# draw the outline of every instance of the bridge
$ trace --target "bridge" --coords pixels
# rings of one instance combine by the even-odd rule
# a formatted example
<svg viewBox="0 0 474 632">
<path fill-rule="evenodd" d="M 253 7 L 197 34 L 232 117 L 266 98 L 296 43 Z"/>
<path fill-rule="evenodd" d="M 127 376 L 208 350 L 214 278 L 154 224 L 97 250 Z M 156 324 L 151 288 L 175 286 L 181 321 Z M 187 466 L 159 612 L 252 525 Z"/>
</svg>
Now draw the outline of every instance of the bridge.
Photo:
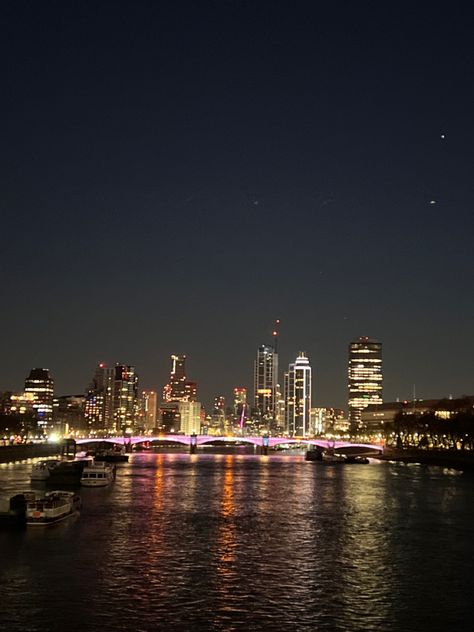
<svg viewBox="0 0 474 632">
<path fill-rule="evenodd" d="M 166 435 L 95 438 L 76 439 L 77 444 L 109 443 L 124 446 L 130 448 L 134 445 L 154 442 L 180 444 L 189 447 L 192 451 L 199 446 L 217 442 L 226 443 L 246 443 L 263 448 L 265 453 L 268 448 L 273 448 L 279 445 L 303 444 L 309 447 L 318 447 L 323 449 L 332 448 L 337 450 L 347 448 L 357 448 L 382 452 L 384 445 L 360 443 L 353 443 L 345 441 L 329 441 L 324 439 L 276 437 L 260 436 L 227 436 L 197 435 L 167 434 Z"/>
</svg>

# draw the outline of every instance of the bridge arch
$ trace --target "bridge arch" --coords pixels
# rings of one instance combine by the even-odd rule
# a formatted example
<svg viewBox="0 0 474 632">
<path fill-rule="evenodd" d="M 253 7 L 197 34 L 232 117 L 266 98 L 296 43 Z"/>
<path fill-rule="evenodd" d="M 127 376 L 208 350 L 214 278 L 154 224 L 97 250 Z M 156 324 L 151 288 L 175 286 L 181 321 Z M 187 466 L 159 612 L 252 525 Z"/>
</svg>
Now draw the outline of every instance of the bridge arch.
<svg viewBox="0 0 474 632">
<path fill-rule="evenodd" d="M 173 434 L 168 435 L 148 436 L 117 437 L 99 438 L 88 438 L 75 440 L 78 445 L 82 445 L 106 443 L 118 445 L 134 445 L 145 442 L 178 443 L 185 446 L 191 446 L 191 436 L 187 435 Z M 268 447 L 272 448 L 278 445 L 285 444 L 300 444 L 308 446 L 316 446 L 323 449 L 332 448 L 338 450 L 346 448 L 358 448 L 370 451 L 383 452 L 383 445 L 360 443 L 353 443 L 346 441 L 331 441 L 320 439 L 311 439 L 280 437 L 269 437 L 268 442 Z M 196 446 L 219 442 L 222 443 L 244 443 L 256 446 L 263 446 L 263 436 L 224 436 L 196 435 Z"/>
</svg>

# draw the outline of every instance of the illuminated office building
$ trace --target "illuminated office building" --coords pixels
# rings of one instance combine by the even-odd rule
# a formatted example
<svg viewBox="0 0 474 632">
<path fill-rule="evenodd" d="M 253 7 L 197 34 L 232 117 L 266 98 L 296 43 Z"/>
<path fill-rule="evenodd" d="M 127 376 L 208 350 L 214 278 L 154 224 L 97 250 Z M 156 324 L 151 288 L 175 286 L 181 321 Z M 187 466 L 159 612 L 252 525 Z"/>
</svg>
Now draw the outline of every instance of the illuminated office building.
<svg viewBox="0 0 474 632">
<path fill-rule="evenodd" d="M 121 433 L 133 427 L 137 411 L 138 377 L 133 366 L 127 365 L 116 364 L 115 368 L 113 398 L 114 427 L 115 431 Z"/>
<path fill-rule="evenodd" d="M 163 392 L 163 401 L 167 402 L 176 401 L 184 401 L 186 394 L 186 376 L 185 369 L 186 355 L 172 355 L 171 357 L 172 365 L 169 382 L 165 386 Z"/>
<path fill-rule="evenodd" d="M 197 401 L 197 382 L 188 380 L 186 376 L 186 355 L 171 355 L 172 364 L 169 381 L 164 387 L 163 392 L 163 402 L 168 402 L 189 401 L 193 402 Z"/>
<path fill-rule="evenodd" d="M 181 401 L 178 404 L 180 419 L 180 432 L 181 432 L 187 435 L 196 434 L 200 434 L 201 422 L 201 402 Z"/>
<path fill-rule="evenodd" d="M 142 429 L 146 431 L 151 431 L 157 426 L 157 393 L 154 391 L 145 391 L 147 390 L 141 392 L 139 407 L 139 424 Z"/>
<path fill-rule="evenodd" d="M 36 400 L 34 393 L 30 392 L 27 393 L 23 392 L 21 393 L 4 393 L 2 411 L 4 414 L 11 415 L 15 415 L 21 417 L 21 424 L 22 434 L 29 436 L 35 436 L 37 433 L 37 415 L 36 410 L 34 407 Z"/>
<path fill-rule="evenodd" d="M 276 417 L 276 392 L 278 369 L 278 354 L 273 346 L 267 345 L 262 345 L 258 347 L 254 368 L 254 406 L 257 410 L 262 420 L 274 421 Z"/>
<path fill-rule="evenodd" d="M 53 419 L 55 431 L 62 434 L 66 434 L 72 431 L 83 431 L 87 430 L 85 422 L 84 407 L 85 409 L 85 396 L 81 394 L 76 395 L 67 395 L 56 397 L 53 401 Z"/>
<path fill-rule="evenodd" d="M 284 390 L 285 388 L 285 400 L 286 430 L 290 436 L 299 436 L 304 437 L 310 434 L 310 419 L 312 388 L 312 371 L 309 359 L 304 352 L 300 352 L 294 363 L 290 364 L 288 371 L 285 375 Z"/>
<path fill-rule="evenodd" d="M 30 371 L 30 375 L 26 378 L 24 392 L 34 395 L 33 408 L 36 416 L 38 431 L 45 434 L 52 429 L 53 411 L 54 382 L 49 373 L 49 369 L 39 368 L 35 368 Z"/>
<path fill-rule="evenodd" d="M 137 397 L 138 393 L 138 377 L 133 366 L 117 364 L 113 367 L 107 367 L 104 363 L 100 363 L 97 368 L 87 394 L 85 404 L 85 416 L 87 428 L 91 432 L 104 432 L 121 433 L 133 427 L 137 413 L 138 407 Z"/>
<path fill-rule="evenodd" d="M 351 431 L 355 432 L 360 429 L 362 412 L 369 404 L 382 404 L 382 343 L 367 337 L 360 337 L 349 344 L 348 378 L 349 416 Z"/>
<path fill-rule="evenodd" d="M 186 380 L 185 384 L 185 388 L 184 401 L 195 402 L 197 401 L 197 382 L 193 381 L 190 381 Z"/>
<path fill-rule="evenodd" d="M 91 433 L 113 431 L 114 427 L 113 404 L 113 395 L 115 371 L 114 367 L 107 367 L 105 363 L 100 363 L 97 367 L 86 395 L 85 404 L 85 419 L 87 430 Z"/>
</svg>

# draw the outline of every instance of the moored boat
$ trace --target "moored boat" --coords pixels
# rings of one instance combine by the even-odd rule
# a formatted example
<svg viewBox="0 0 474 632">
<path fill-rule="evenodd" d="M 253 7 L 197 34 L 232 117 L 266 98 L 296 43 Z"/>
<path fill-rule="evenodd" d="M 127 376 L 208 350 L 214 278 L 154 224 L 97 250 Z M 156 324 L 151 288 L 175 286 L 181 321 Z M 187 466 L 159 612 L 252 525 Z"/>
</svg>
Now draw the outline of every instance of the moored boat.
<svg viewBox="0 0 474 632">
<path fill-rule="evenodd" d="M 127 454 L 122 450 L 112 449 L 107 450 L 101 450 L 97 451 L 94 455 L 94 461 L 101 461 L 110 463 L 123 462 L 128 462 L 129 458 Z"/>
<path fill-rule="evenodd" d="M 368 464 L 370 460 L 366 457 L 359 455 L 349 455 L 345 457 L 345 462 L 348 464 Z"/>
<path fill-rule="evenodd" d="M 59 462 L 55 467 L 50 470 L 50 475 L 46 480 L 47 484 L 55 487 L 60 486 L 68 486 L 79 485 L 83 470 L 93 459 L 72 460 L 67 460 Z"/>
<path fill-rule="evenodd" d="M 33 464 L 30 476 L 31 481 L 44 481 L 49 478 L 51 470 L 55 468 L 60 462 L 58 459 L 51 459 L 49 460 L 42 460 L 34 464 Z"/>
<path fill-rule="evenodd" d="M 308 449 L 305 455 L 305 460 L 310 461 L 322 461 L 322 451 L 318 449 Z"/>
<path fill-rule="evenodd" d="M 26 522 L 27 526 L 46 526 L 58 523 L 78 513 L 81 506 L 81 500 L 79 496 L 73 492 L 58 490 L 48 492 L 41 498 L 29 501 L 26 508 Z"/>
<path fill-rule="evenodd" d="M 115 478 L 116 470 L 116 466 L 105 462 L 101 462 L 97 463 L 89 463 L 83 470 L 81 478 L 81 485 L 91 487 L 108 486 Z"/>
<path fill-rule="evenodd" d="M 346 462 L 346 458 L 342 455 L 337 453 L 332 449 L 329 448 L 322 453 L 322 461 L 327 464 L 337 464 Z"/>
</svg>

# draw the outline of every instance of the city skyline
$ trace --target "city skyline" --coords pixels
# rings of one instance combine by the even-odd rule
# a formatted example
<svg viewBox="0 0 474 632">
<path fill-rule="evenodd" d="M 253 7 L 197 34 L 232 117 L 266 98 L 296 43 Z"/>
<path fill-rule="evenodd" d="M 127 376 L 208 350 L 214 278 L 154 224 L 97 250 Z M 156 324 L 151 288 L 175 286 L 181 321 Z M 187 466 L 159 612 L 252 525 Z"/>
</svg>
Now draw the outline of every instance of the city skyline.
<svg viewBox="0 0 474 632">
<path fill-rule="evenodd" d="M 166 375 L 160 383 L 143 376 L 139 366 L 137 369 L 140 391 L 153 391 L 157 393 L 158 402 L 166 402 L 166 391 L 170 383 L 169 365 L 170 357 L 172 362 L 172 376 L 177 367 L 182 374 L 176 384 L 183 382 L 183 393 L 188 397 L 188 391 L 184 384 L 188 384 L 194 391 L 194 399 L 198 388 L 199 398 L 208 413 L 212 410 L 212 403 L 219 392 L 223 392 L 226 402 L 231 402 L 236 389 L 243 388 L 251 399 L 252 407 L 259 408 L 255 401 L 256 373 L 256 365 L 255 354 L 248 368 L 247 378 L 237 385 L 228 384 L 220 389 L 213 387 L 211 380 L 206 381 L 195 377 L 193 368 L 193 381 L 188 380 L 185 374 L 184 364 L 189 358 L 189 354 L 172 354 L 160 360 L 159 373 Z M 345 356 L 339 381 L 344 383 L 343 392 L 336 401 L 328 400 L 320 390 L 320 383 L 325 383 L 324 375 L 320 373 L 318 365 L 311 359 L 311 365 L 318 384 L 317 390 L 312 386 L 312 406 L 342 408 L 350 417 L 350 410 L 348 390 L 351 380 L 347 373 L 347 344 L 351 346 L 361 341 L 366 341 L 380 345 L 379 341 L 367 336 L 358 336 L 344 346 Z M 394 377 L 386 374 L 384 358 L 383 383 L 383 401 L 400 401 L 413 399 L 414 395 L 419 400 L 435 397 L 457 398 L 467 395 L 472 391 L 456 389 L 434 393 L 425 393 L 413 382 L 405 393 L 394 394 L 385 388 L 386 382 L 393 383 Z M 27 370 L 31 372 L 36 370 L 49 371 L 55 385 L 54 392 L 56 397 L 90 392 L 91 385 L 90 374 L 86 386 L 77 385 L 67 391 L 56 386 L 64 382 L 64 376 L 57 375 L 53 368 L 37 366 Z M 279 389 L 280 395 L 284 396 L 284 380 L 287 369 L 294 359 L 289 361 L 278 368 L 278 374 L 273 378 Z M 121 362 L 101 362 L 95 364 L 95 371 L 108 371 L 112 374 L 116 368 L 122 366 Z M 0 391 L 18 393 L 22 391 L 22 386 L 28 378 L 25 372 L 20 385 L 6 386 L 0 383 Z M 257 362 L 263 349 L 272 356 L 274 348 L 269 344 L 257 345 Z M 191 357 L 191 365 L 194 367 L 195 359 Z M 210 395 L 201 397 L 201 391 Z M 136 365 L 130 366 L 134 372 Z M 89 367 L 89 374 L 94 370 Z M 351 355 L 349 351 L 349 368 Z M 279 349 L 277 355 L 281 358 Z M 273 365 L 273 359 L 269 362 Z"/>
<path fill-rule="evenodd" d="M 106 632 L 208 630 L 419 632 L 470 630 L 474 448 L 474 249 L 474 68 L 472 3 L 369 2 L 296 0 L 51 0 L 0 2 L 2 78 L 0 164 L 1 269 L 0 464 L 1 631 L 77 629 Z"/>
<path fill-rule="evenodd" d="M 30 366 L 50 367 L 59 393 L 73 392 L 89 383 L 90 369 L 102 360 L 130 362 L 139 370 L 145 388 L 158 388 L 166 378 L 165 358 L 174 353 L 187 353 L 205 401 L 239 383 L 252 387 L 248 371 L 258 344 L 270 344 L 273 318 L 282 318 L 280 366 L 288 366 L 300 349 L 306 349 L 318 378 L 317 402 L 346 406 L 346 343 L 361 334 L 383 340 L 385 360 L 384 392 L 388 399 L 411 397 L 414 383 L 419 397 L 472 392 L 474 300 L 470 292 L 473 264 L 470 237 L 474 228 L 472 174 L 474 127 L 471 114 L 473 95 L 469 8 L 445 12 L 434 6 L 428 15 L 418 6 L 326 6 L 302 2 L 297 11 L 290 2 L 243 2 L 142 2 L 137 5 L 118 1 L 113 8 L 41 3 L 8 5 L 0 44 L 5 59 L 2 146 L 2 248 L 0 253 L 5 307 L 0 314 L 3 389 L 18 390 Z"/>
</svg>

